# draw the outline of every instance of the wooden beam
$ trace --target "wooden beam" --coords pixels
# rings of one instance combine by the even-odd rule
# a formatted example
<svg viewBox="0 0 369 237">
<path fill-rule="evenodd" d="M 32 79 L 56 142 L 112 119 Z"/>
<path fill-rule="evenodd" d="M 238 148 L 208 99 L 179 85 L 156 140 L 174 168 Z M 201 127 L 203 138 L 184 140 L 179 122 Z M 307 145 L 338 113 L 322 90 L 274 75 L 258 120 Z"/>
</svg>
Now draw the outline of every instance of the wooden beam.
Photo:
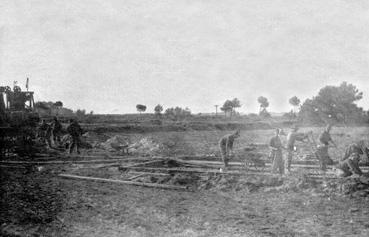
<svg viewBox="0 0 369 237">
<path fill-rule="evenodd" d="M 150 164 L 160 163 L 158 162 L 163 162 L 163 160 L 157 159 L 159 160 L 154 160 L 141 163 L 136 163 L 125 167 L 129 168 L 132 167 L 147 165 Z"/>
<path fill-rule="evenodd" d="M 224 164 L 223 163 L 218 161 L 209 161 L 191 160 L 180 160 L 180 162 L 197 165 L 195 164 L 204 165 L 212 165 L 220 167 Z M 299 164 L 292 164 L 291 167 L 302 168 L 315 169 L 313 168 L 320 169 L 320 166 L 318 165 L 313 165 L 305 164 L 307 165 Z M 244 163 L 242 162 L 228 162 L 229 166 L 244 166 Z M 364 170 L 369 169 L 369 167 L 367 166 L 360 165 L 360 168 Z M 271 165 L 271 163 L 266 163 L 266 167 L 270 167 Z M 327 168 L 332 168 L 335 166 L 333 165 L 328 165 Z"/>
<path fill-rule="evenodd" d="M 141 172 L 135 171 L 131 171 L 128 173 L 137 174 L 142 174 L 156 176 L 169 176 L 169 174 L 165 173 L 149 172 Z"/>
<path fill-rule="evenodd" d="M 204 173 L 232 175 L 241 175 L 258 174 L 262 174 L 262 172 L 252 171 L 246 171 L 242 172 L 236 171 L 232 171 L 220 172 L 219 169 L 213 169 L 193 168 L 173 168 L 155 167 L 131 167 L 126 169 L 131 170 L 138 170 L 151 171 L 155 171 L 174 172 L 178 172 L 197 173 Z M 125 168 L 127 167 L 123 167 L 123 169 Z"/>
<path fill-rule="evenodd" d="M 140 177 L 147 175 L 148 174 L 142 173 L 137 175 L 136 175 L 129 178 L 127 179 L 129 180 L 133 180 Z"/>
<path fill-rule="evenodd" d="M 161 184 L 151 183 L 136 182 L 132 181 L 128 181 L 109 179 L 93 177 L 81 176 L 65 174 L 60 174 L 59 177 L 74 179 L 84 180 L 97 181 L 110 183 L 123 184 L 141 186 L 155 188 L 171 189 L 182 190 L 187 190 L 188 192 L 188 188 L 184 186 L 170 185 Z"/>
<path fill-rule="evenodd" d="M 231 170 L 223 172 L 221 172 L 217 169 L 213 169 L 189 168 L 168 168 L 154 167 L 156 168 L 150 167 L 132 167 L 129 169 L 135 170 L 156 171 L 162 171 L 172 173 L 170 172 L 189 173 L 209 174 L 230 175 L 245 176 L 254 175 L 271 176 L 275 176 L 278 174 L 274 174 L 269 171 L 254 171 L 246 170 L 241 172 L 237 170 Z M 330 174 L 328 175 L 312 173 L 308 173 L 306 174 L 309 178 L 320 179 L 336 179 L 336 177 L 335 176 Z"/>
<path fill-rule="evenodd" d="M 19 166 L 9 165 L 0 165 L 0 168 L 8 168 L 23 169 L 27 169 L 23 166 Z"/>
<path fill-rule="evenodd" d="M 72 164 L 99 163 L 107 163 L 121 161 L 119 160 L 82 160 L 78 161 L 74 160 L 63 160 L 45 161 L 12 161 L 8 160 L 6 161 L 0 161 L 0 164 L 32 164 L 36 165 L 61 164 Z"/>
<path fill-rule="evenodd" d="M 97 160 L 63 160 L 43 161 L 16 161 L 8 160 L 0 161 L 0 164 L 27 164 L 42 165 L 46 165 L 51 164 L 49 165 L 58 164 L 80 164 L 107 163 L 114 163 L 124 161 L 133 161 L 129 159 L 124 160 L 122 159 L 99 159 Z M 145 160 L 139 159 L 142 161 L 147 161 L 147 159 Z M 138 160 L 137 158 L 133 160 Z M 152 161 L 153 160 L 149 161 L 152 162 Z"/>
</svg>

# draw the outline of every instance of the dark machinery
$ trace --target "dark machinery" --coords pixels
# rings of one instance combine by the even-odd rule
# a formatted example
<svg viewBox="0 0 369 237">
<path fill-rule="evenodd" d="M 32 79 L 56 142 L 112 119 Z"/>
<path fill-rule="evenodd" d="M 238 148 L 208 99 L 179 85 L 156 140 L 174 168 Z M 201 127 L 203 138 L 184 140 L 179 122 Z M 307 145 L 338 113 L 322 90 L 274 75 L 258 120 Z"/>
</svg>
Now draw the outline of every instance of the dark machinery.
<svg viewBox="0 0 369 237">
<path fill-rule="evenodd" d="M 0 156 L 3 157 L 7 154 L 16 153 L 20 155 L 32 156 L 32 144 L 36 134 L 37 129 L 36 129 L 40 119 L 38 114 L 34 109 L 34 100 L 33 96 L 34 92 L 28 91 L 22 91 L 19 86 L 14 85 L 13 90 L 8 86 L 0 86 L 0 146 L 1 152 Z"/>
</svg>

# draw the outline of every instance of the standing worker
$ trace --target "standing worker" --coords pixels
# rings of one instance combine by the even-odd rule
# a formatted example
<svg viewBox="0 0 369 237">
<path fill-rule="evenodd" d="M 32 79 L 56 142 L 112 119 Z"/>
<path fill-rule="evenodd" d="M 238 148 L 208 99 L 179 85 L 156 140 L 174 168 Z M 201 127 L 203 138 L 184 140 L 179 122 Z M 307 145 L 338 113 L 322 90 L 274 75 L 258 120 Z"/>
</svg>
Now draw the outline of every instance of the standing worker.
<svg viewBox="0 0 369 237">
<path fill-rule="evenodd" d="M 282 153 L 283 146 L 280 137 L 280 135 L 283 135 L 283 131 L 280 129 L 276 129 L 275 134 L 270 140 L 269 144 L 271 151 L 271 157 L 273 162 L 272 165 L 272 172 L 275 173 L 279 172 L 280 176 L 284 174 L 284 163 Z"/>
<path fill-rule="evenodd" d="M 82 134 L 82 129 L 76 120 L 72 119 L 70 119 L 70 124 L 67 128 L 67 132 L 71 135 L 72 140 L 69 147 L 69 154 L 71 154 L 75 146 L 78 154 L 80 154 L 79 148 L 80 144 L 80 137 Z"/>
<path fill-rule="evenodd" d="M 37 136 L 41 142 L 50 148 L 51 146 L 51 126 L 44 120 L 42 120 L 42 121 L 38 128 Z"/>
<path fill-rule="evenodd" d="M 221 154 L 222 160 L 224 163 L 224 167 L 220 169 L 221 172 L 226 171 L 226 170 L 228 166 L 228 162 L 231 156 L 233 156 L 233 144 L 235 139 L 239 137 L 240 137 L 240 130 L 236 130 L 234 133 L 227 135 L 221 138 L 219 142 L 219 146 Z"/>
<path fill-rule="evenodd" d="M 362 140 L 357 143 L 350 144 L 346 149 L 345 151 L 345 155 L 344 156 L 340 162 L 337 167 L 339 169 L 343 172 L 342 176 L 344 177 L 352 175 L 352 174 L 361 175 L 363 174 L 359 166 L 360 156 L 364 155 L 368 157 L 369 153 L 369 150 L 365 142 L 365 141 Z"/>
<path fill-rule="evenodd" d="M 293 130 L 289 132 L 287 136 L 287 156 L 285 164 L 285 169 L 286 167 L 287 172 L 290 172 L 291 164 L 293 156 L 293 154 L 295 151 L 295 141 L 302 141 L 307 138 L 308 138 L 308 135 L 303 133 L 298 133 L 299 128 L 296 124 L 292 129 Z"/>
<path fill-rule="evenodd" d="M 43 142 L 45 142 L 45 136 L 48 126 L 48 125 L 44 119 L 40 122 L 42 123 L 38 126 L 37 133 L 37 137 Z"/>
<path fill-rule="evenodd" d="M 45 133 L 45 137 L 46 145 L 49 147 L 47 148 L 52 148 L 51 135 L 52 137 L 52 128 L 51 124 L 47 124 L 47 127 Z"/>
<path fill-rule="evenodd" d="M 61 134 L 62 126 L 57 117 L 55 116 L 52 123 L 52 131 L 53 139 L 54 143 L 58 142 L 59 144 L 61 140 Z"/>
<path fill-rule="evenodd" d="M 331 124 L 328 124 L 324 131 L 321 133 L 319 137 L 320 145 L 318 145 L 316 153 L 319 159 L 321 168 L 322 170 L 326 170 L 326 165 L 330 165 L 333 164 L 333 160 L 329 157 L 328 149 L 329 147 L 329 143 L 333 144 L 337 149 L 337 145 L 336 145 L 331 137 L 330 133 L 332 126 Z"/>
</svg>

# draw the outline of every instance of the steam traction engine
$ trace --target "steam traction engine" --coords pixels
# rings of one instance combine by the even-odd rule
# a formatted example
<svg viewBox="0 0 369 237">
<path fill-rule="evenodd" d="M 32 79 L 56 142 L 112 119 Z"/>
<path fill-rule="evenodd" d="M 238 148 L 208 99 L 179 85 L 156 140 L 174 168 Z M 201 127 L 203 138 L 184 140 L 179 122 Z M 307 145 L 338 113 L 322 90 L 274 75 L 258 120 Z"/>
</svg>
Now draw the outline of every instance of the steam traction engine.
<svg viewBox="0 0 369 237">
<path fill-rule="evenodd" d="M 33 92 L 29 91 L 21 91 L 21 87 L 14 85 L 13 90 L 8 86 L 0 86 L 0 156 L 5 158 L 6 154 L 15 153 L 22 155 L 31 155 L 32 151 L 32 143 L 35 136 L 37 125 L 39 121 L 39 116 L 34 109 L 34 103 Z"/>
</svg>

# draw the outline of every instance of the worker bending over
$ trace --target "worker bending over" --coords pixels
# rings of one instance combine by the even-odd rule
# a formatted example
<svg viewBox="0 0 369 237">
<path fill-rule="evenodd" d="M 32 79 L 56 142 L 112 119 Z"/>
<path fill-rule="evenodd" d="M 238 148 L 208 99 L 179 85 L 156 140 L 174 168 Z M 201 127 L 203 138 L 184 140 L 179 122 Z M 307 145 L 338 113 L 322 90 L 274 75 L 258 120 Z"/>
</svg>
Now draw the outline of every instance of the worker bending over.
<svg viewBox="0 0 369 237">
<path fill-rule="evenodd" d="M 334 163 L 332 159 L 329 156 L 328 150 L 329 146 L 329 142 L 337 148 L 337 145 L 336 145 L 331 137 L 330 132 L 332 127 L 333 126 L 329 124 L 321 134 L 320 133 L 319 140 L 321 144 L 318 145 L 317 148 L 316 154 L 318 158 L 320 163 L 321 169 L 325 171 L 327 165 L 331 165 Z"/>
<path fill-rule="evenodd" d="M 293 154 L 295 151 L 295 142 L 298 141 L 303 141 L 308 138 L 308 134 L 300 133 L 298 133 L 299 128 L 296 124 L 292 129 L 293 130 L 289 132 L 287 136 L 287 155 L 285 165 L 285 170 L 286 168 L 287 172 L 290 172 L 291 164 L 293 156 Z"/>
<path fill-rule="evenodd" d="M 233 156 L 233 144 L 235 139 L 239 137 L 240 137 L 240 130 L 238 130 L 233 133 L 225 136 L 221 138 L 219 142 L 219 146 L 221 154 L 221 157 L 225 167 L 221 168 L 221 171 L 226 171 L 228 164 L 229 159 Z"/>
<path fill-rule="evenodd" d="M 345 177 L 353 175 L 351 174 L 362 175 L 363 173 L 359 166 L 360 156 L 364 155 L 368 157 L 369 153 L 369 150 L 367 146 L 365 141 L 362 140 L 358 142 L 351 144 L 346 148 L 344 156 L 340 162 L 337 167 L 339 169 L 343 172 L 342 176 Z"/>
</svg>

